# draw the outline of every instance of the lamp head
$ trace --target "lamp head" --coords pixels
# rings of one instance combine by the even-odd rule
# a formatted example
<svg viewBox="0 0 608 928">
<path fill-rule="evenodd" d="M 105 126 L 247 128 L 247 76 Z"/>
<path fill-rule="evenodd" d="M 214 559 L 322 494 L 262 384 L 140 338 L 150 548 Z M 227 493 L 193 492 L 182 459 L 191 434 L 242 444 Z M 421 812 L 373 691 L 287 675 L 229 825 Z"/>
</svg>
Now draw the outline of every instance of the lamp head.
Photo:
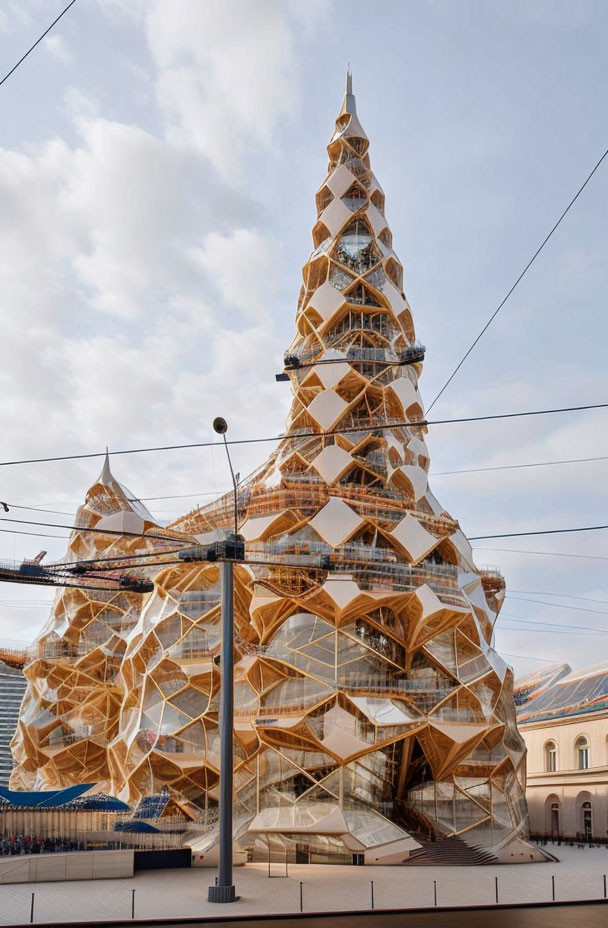
<svg viewBox="0 0 608 928">
<path fill-rule="evenodd" d="M 227 432 L 228 426 L 226 420 L 222 417 L 216 417 L 213 421 L 213 427 L 214 431 L 218 434 L 223 435 Z"/>
</svg>

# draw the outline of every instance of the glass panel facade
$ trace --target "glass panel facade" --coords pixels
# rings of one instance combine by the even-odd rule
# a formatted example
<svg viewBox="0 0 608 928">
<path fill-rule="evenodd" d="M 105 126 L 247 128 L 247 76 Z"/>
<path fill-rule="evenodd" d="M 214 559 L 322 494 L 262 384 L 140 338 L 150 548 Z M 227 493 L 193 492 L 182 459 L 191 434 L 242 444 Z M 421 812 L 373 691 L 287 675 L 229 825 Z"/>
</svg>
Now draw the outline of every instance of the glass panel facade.
<svg viewBox="0 0 608 928">
<path fill-rule="evenodd" d="M 253 850 L 279 840 L 299 859 L 351 860 L 354 852 L 379 863 L 407 845 L 410 835 L 456 836 L 472 845 L 499 849 L 525 836 L 524 747 L 516 729 L 511 674 L 492 648 L 492 633 L 506 584 L 497 571 L 476 569 L 468 539 L 429 490 L 429 455 L 418 384 L 423 359 L 384 212 L 384 196 L 372 172 L 367 141 L 349 91 L 328 149 L 329 170 L 318 191 L 313 255 L 305 265 L 296 314 L 296 333 L 285 359 L 293 396 L 285 433 L 265 463 L 239 485 L 236 502 L 238 528 L 246 541 L 246 562 L 235 564 L 234 837 Z M 220 640 L 219 568 L 214 562 L 176 562 L 174 548 L 234 530 L 234 500 L 230 493 L 162 527 L 114 477 L 107 462 L 76 517 L 82 529 L 69 539 L 69 561 L 138 555 L 137 576 L 153 582 L 153 592 L 100 591 L 61 590 L 27 670 L 28 686 L 15 743 L 15 784 L 57 785 L 70 776 L 109 784 L 109 789 L 131 799 L 164 788 L 197 804 L 206 817 L 208 846 L 216 840 L 219 763 L 219 704 L 222 649 L 232 645 Z M 100 526 L 108 514 L 121 525 L 140 527 L 125 537 L 86 533 L 86 526 Z"/>
</svg>

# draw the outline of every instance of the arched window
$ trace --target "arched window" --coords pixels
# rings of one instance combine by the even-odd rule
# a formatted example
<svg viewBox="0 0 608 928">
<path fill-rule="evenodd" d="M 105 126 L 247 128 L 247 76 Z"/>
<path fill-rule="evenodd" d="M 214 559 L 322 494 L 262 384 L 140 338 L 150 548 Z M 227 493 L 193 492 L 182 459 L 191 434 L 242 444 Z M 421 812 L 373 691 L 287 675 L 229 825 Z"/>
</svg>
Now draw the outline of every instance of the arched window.
<svg viewBox="0 0 608 928">
<path fill-rule="evenodd" d="M 551 835 L 560 835 L 560 809 L 558 800 L 551 803 L 550 810 L 550 815 Z"/>
<path fill-rule="evenodd" d="M 553 838 L 561 836 L 561 804 L 559 798 L 556 794 L 550 794 L 545 801 L 545 830 L 550 832 Z"/>
<path fill-rule="evenodd" d="M 585 770 L 589 768 L 590 753 L 589 750 L 589 742 L 585 736 L 581 736 L 576 740 L 575 745 L 577 768 L 580 770 Z"/>
<path fill-rule="evenodd" d="M 555 772 L 557 769 L 557 749 L 554 741 L 548 741 L 545 746 L 545 770 L 548 772 Z"/>
<path fill-rule="evenodd" d="M 592 806 L 590 801 L 586 801 L 582 803 L 583 831 L 586 840 L 590 841 L 592 837 Z"/>
</svg>

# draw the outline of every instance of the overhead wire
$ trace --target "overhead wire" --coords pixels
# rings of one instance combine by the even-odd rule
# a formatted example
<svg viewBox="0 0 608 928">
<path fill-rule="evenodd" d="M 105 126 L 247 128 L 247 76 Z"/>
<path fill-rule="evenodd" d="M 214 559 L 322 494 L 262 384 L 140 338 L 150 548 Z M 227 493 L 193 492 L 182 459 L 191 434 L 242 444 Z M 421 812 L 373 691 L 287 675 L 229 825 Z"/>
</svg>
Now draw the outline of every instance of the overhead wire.
<svg viewBox="0 0 608 928">
<path fill-rule="evenodd" d="M 138 554 L 128 554 L 122 555 L 102 556 L 95 558 L 85 558 L 73 561 L 59 562 L 55 562 L 53 566 L 65 568 L 91 564 L 118 562 L 147 559 L 160 556 L 163 554 L 172 555 L 176 552 L 174 550 L 166 551 L 155 549 L 153 550 Z M 146 566 L 145 564 L 140 566 Z"/>
<path fill-rule="evenodd" d="M 556 665 L 564 662 L 543 658 L 539 658 L 528 655 L 519 655 L 501 651 L 499 656 L 532 661 L 544 663 L 554 664 Z"/>
<path fill-rule="evenodd" d="M 487 547 L 473 546 L 474 550 L 479 551 L 486 551 L 494 553 L 500 552 L 530 555 L 563 557 L 581 559 L 608 561 L 608 556 L 592 555 L 587 555 L 563 552 L 531 551 L 533 550 L 517 549 L 491 548 Z"/>
<path fill-rule="evenodd" d="M 369 425 L 370 431 L 385 431 L 394 429 L 468 423 L 567 413 L 595 409 L 608 408 L 608 402 L 565 407 L 498 414 L 440 419 L 398 420 L 391 422 L 380 422 Z M 27 464 L 48 463 L 70 460 L 80 460 L 106 457 L 106 455 L 114 456 L 199 448 L 215 447 L 217 443 L 213 441 L 204 441 L 118 450 L 114 451 L 93 452 L 4 461 L 0 462 L 0 466 L 14 466 Z M 225 443 L 230 446 L 275 442 L 287 439 L 310 439 L 328 437 L 361 431 L 361 425 L 317 432 L 244 439 L 233 439 Z"/>
<path fill-rule="evenodd" d="M 61 579 L 55 579 L 42 576 L 37 577 L 33 576 L 25 576 L 21 577 L 16 573 L 10 578 L 0 575 L 0 582 L 7 582 L 25 585 L 32 585 L 50 587 L 60 587 L 80 589 L 117 593 L 132 593 L 137 591 L 130 590 L 119 586 L 111 587 L 92 586 L 83 582 L 73 583 L 65 582 L 65 578 Z M 108 578 L 107 583 L 116 582 Z"/>
<path fill-rule="evenodd" d="M 46 508 L 24 505 L 7 502 L 6 503 L 10 508 L 19 510 L 39 512 L 71 516 L 75 515 L 73 511 L 69 511 L 53 509 L 48 507 Z"/>
<path fill-rule="evenodd" d="M 521 469 L 604 461 L 608 460 L 608 456 L 598 456 L 578 459 L 557 460 L 519 464 L 472 468 L 442 472 L 429 471 L 429 477 L 439 477 L 452 475 Z M 206 496 L 216 497 L 231 492 L 232 488 L 228 487 L 218 491 L 213 490 L 195 491 L 191 493 L 150 496 L 127 497 L 128 502 L 145 502 L 196 498 Z M 53 503 L 42 503 L 37 506 L 11 503 L 10 499 L 7 504 L 10 508 L 64 515 L 72 515 L 74 511 L 52 509 Z M 164 512 L 177 512 L 180 510 L 164 510 Z M 76 508 L 82 503 L 79 502 L 74 504 Z M 162 511 L 154 509 L 157 513 Z"/>
<path fill-rule="evenodd" d="M 11 76 L 52 29 L 74 4 L 77 0 L 71 0 L 71 1 L 40 36 L 17 62 L 0 80 L 0 86 Z"/>
<path fill-rule="evenodd" d="M 125 530 L 113 530 L 109 529 L 74 525 L 69 525 L 26 520 L 2 517 L 0 523 L 6 522 L 27 525 L 68 529 L 74 531 L 95 533 L 121 537 L 130 537 L 157 540 L 168 542 L 181 545 L 185 544 L 192 544 L 192 540 L 186 535 L 181 539 L 166 535 L 151 533 L 134 532 Z"/>
<path fill-rule="evenodd" d="M 38 537 L 47 537 L 60 539 L 65 540 L 69 539 L 70 535 L 58 535 L 46 533 L 38 532 L 33 532 L 21 530 L 11 529 L 0 529 L 0 533 L 5 533 L 22 535 Z"/>
<path fill-rule="evenodd" d="M 608 456 L 600 456 L 577 459 L 557 460 L 519 464 L 493 466 L 487 467 L 472 468 L 443 472 L 430 472 L 429 476 L 435 477 L 473 473 L 510 470 L 572 464 L 603 461 L 608 460 Z"/>
<path fill-rule="evenodd" d="M 508 625 L 503 624 L 499 627 L 501 631 L 515 631 L 525 633 L 540 633 L 549 634 L 554 636 L 559 635 L 565 635 L 584 638 L 601 637 L 608 634 L 608 631 L 597 630 L 593 632 L 585 631 L 576 631 L 565 629 L 560 630 L 553 628 L 534 628 L 526 626 Z"/>
<path fill-rule="evenodd" d="M 178 545 L 193 544 L 193 540 L 187 536 L 182 539 L 166 535 L 160 535 L 152 533 L 140 533 L 72 525 L 67 525 L 48 522 L 6 518 L 0 518 L 0 523 L 5 522 L 35 526 L 55 528 L 62 528 L 73 531 L 90 532 L 121 537 L 133 537 L 163 541 Z M 516 537 L 525 537 L 542 535 L 596 531 L 608 529 L 607 525 L 570 528 L 494 534 L 475 536 L 468 536 L 469 541 L 497 538 Z M 473 546 L 476 551 L 482 551 L 551 556 L 558 556 L 596 560 L 608 560 L 608 557 L 593 555 L 582 555 L 559 552 L 526 551 L 522 549 L 500 549 Z M 50 535 L 46 533 L 0 528 L 0 532 L 15 534 L 31 535 L 37 537 L 52 537 L 66 540 L 70 536 Z M 144 555 L 131 555 L 138 558 Z"/>
<path fill-rule="evenodd" d="M 538 625 L 555 629 L 560 631 L 565 629 L 578 630 L 603 634 L 608 634 L 608 629 L 599 629 L 595 626 L 589 626 L 579 625 L 572 623 L 557 623 L 540 618 L 526 617 L 517 616 L 501 611 L 498 618 L 498 624 L 504 618 L 511 622 L 515 621 L 524 623 L 528 627 L 531 625 Z"/>
<path fill-rule="evenodd" d="M 569 609 L 570 610 L 603 615 L 608 615 L 608 611 L 597 610 L 585 608 L 584 607 L 572 606 L 560 603 L 554 603 L 544 600 L 529 599 L 524 597 L 514 596 L 507 592 L 507 598 L 512 602 L 528 602 L 538 604 L 542 604 L 551 606 L 555 608 Z"/>
<path fill-rule="evenodd" d="M 602 637 L 602 635 L 589 632 L 581 632 L 565 630 L 561 632 L 557 632 L 557 630 L 548 628 L 547 629 L 537 628 L 528 628 L 515 625 L 504 625 L 500 627 L 502 632 L 516 632 L 524 634 L 542 634 L 549 635 L 560 638 L 562 635 L 570 637 L 589 638 Z"/>
<path fill-rule="evenodd" d="M 604 604 L 608 604 L 608 600 L 602 600 L 570 594 L 542 591 L 531 591 L 509 590 L 509 594 L 519 594 L 531 596 L 549 596 L 572 599 L 589 602 Z M 559 604 L 550 604 L 554 606 Z"/>
<path fill-rule="evenodd" d="M 557 534 L 596 531 L 608 529 L 608 525 L 597 525 L 582 527 L 545 530 L 538 530 L 522 532 L 517 532 L 472 536 L 468 536 L 469 541 L 478 540 L 514 537 L 522 537 Z"/>
<path fill-rule="evenodd" d="M 27 608 L 38 609 L 50 606 L 52 603 L 52 599 L 47 601 L 32 602 L 24 601 L 0 601 L 0 608 L 8 608 L 12 609 L 19 608 Z"/>
<path fill-rule="evenodd" d="M 460 360 L 427 409 L 428 413 L 445 391 L 501 310 L 551 238 L 605 159 L 608 155 L 608 149 L 606 149 L 566 207 L 558 219 L 528 262 L 507 293 Z"/>
<path fill-rule="evenodd" d="M 164 541 L 176 544 L 193 544 L 192 538 L 186 535 L 182 538 L 175 538 L 171 536 L 152 533 L 142 533 L 104 529 L 83 526 L 59 524 L 47 522 L 16 519 L 4 517 L 0 519 L 0 523 L 6 522 L 18 524 L 65 529 L 82 532 L 90 532 L 125 537 L 133 537 Z M 572 528 L 541 530 L 471 536 L 467 536 L 470 541 L 496 538 L 513 537 L 524 537 L 540 535 L 584 532 L 608 529 L 608 525 L 597 525 Z M 492 551 L 505 549 L 478 548 L 477 550 L 487 550 Z M 522 553 L 533 553 L 531 552 L 518 552 Z"/>
</svg>

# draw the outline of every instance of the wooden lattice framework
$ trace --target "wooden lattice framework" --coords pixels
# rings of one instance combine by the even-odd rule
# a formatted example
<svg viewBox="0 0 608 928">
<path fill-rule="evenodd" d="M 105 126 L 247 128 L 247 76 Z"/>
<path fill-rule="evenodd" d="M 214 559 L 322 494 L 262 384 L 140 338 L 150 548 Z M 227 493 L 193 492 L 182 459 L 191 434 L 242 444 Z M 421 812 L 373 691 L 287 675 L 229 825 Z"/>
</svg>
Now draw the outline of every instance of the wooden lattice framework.
<svg viewBox="0 0 608 928">
<path fill-rule="evenodd" d="M 366 862 L 401 862 L 417 845 L 410 832 L 455 836 L 495 852 L 520 845 L 526 826 L 524 746 L 515 725 L 511 672 L 490 645 L 504 592 L 501 575 L 476 569 L 468 540 L 430 491 L 423 411 L 418 385 L 422 358 L 384 210 L 384 195 L 370 167 L 368 140 L 358 118 L 350 79 L 329 147 L 329 171 L 316 196 L 318 218 L 313 230 L 314 251 L 304 267 L 293 342 L 285 357 L 294 397 L 284 437 L 265 465 L 239 489 L 239 520 L 249 556 L 259 563 L 236 568 L 235 833 L 246 845 L 280 839 L 331 856 L 337 849 L 363 855 Z M 166 787 L 204 808 L 212 844 L 218 792 L 219 593 L 217 565 L 191 564 L 164 568 L 155 574 L 155 592 L 144 598 L 121 593 L 100 603 L 71 589 L 59 596 L 35 659 L 26 669 L 29 687 L 14 748 L 17 784 L 56 786 L 101 779 L 111 791 L 129 801 Z M 154 524 L 106 469 L 83 507 L 97 525 L 107 511 L 138 522 L 144 534 Z M 173 527 L 196 534 L 232 525 L 231 497 L 184 515 Z M 149 549 L 149 540 L 111 542 L 106 553 Z M 69 553 L 73 556 L 101 543 L 75 532 Z"/>
</svg>

